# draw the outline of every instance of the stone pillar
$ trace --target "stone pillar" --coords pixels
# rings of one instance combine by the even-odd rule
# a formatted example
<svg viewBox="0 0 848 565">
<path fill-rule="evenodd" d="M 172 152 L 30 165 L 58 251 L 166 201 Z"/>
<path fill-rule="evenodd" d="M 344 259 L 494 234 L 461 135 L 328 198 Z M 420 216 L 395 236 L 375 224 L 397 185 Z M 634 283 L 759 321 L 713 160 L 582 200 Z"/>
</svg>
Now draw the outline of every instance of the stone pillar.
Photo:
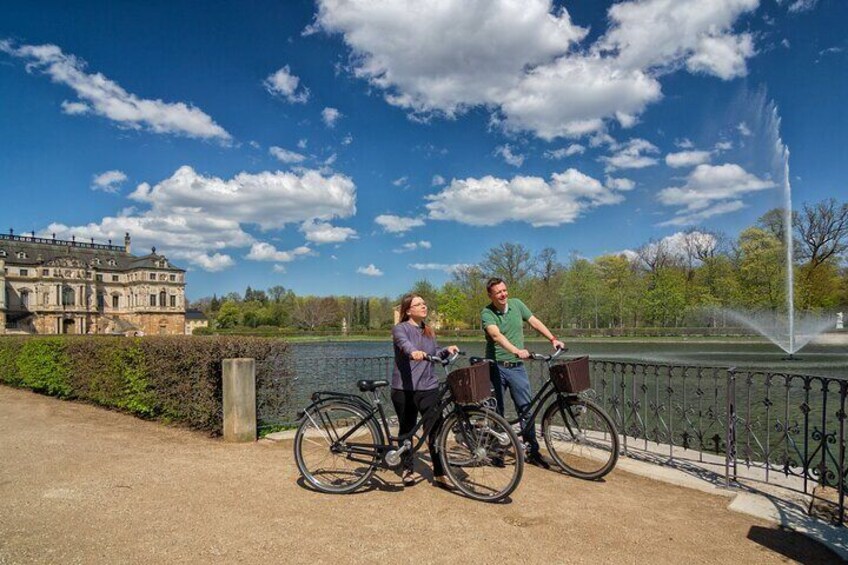
<svg viewBox="0 0 848 565">
<path fill-rule="evenodd" d="M 234 359 L 224 359 L 222 363 L 223 383 L 223 436 L 225 441 L 238 442 L 251 442 L 257 439 L 256 412 L 255 375 L 255 360 L 251 358 L 238 358 Z"/>
</svg>

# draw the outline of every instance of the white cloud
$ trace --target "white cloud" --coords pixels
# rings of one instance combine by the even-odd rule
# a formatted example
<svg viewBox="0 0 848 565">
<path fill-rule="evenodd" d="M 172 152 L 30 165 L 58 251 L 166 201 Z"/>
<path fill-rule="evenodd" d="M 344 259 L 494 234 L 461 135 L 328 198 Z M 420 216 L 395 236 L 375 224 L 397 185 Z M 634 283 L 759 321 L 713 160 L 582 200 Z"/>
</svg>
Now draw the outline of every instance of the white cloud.
<svg viewBox="0 0 848 565">
<path fill-rule="evenodd" d="M 613 190 L 626 191 L 632 190 L 635 186 L 635 182 L 630 179 L 624 178 L 614 178 L 608 175 L 605 179 L 605 186 Z"/>
<path fill-rule="evenodd" d="M 447 180 L 442 176 L 437 174 L 432 177 L 431 186 L 441 186 L 445 184 Z"/>
<path fill-rule="evenodd" d="M 305 88 L 298 89 L 300 78 L 292 74 L 288 65 L 286 65 L 270 75 L 264 80 L 263 84 L 268 92 L 273 95 L 285 98 L 289 103 L 305 103 L 308 99 L 310 94 L 309 89 Z"/>
<path fill-rule="evenodd" d="M 724 35 L 716 37 L 703 37 L 700 41 L 696 52 L 686 60 L 687 69 L 694 73 L 712 74 L 722 79 L 727 80 L 747 75 L 747 69 L 746 60 L 755 54 L 753 39 L 750 34 L 745 33 L 737 36 L 733 35 Z"/>
<path fill-rule="evenodd" d="M 325 176 L 316 171 L 305 170 L 300 173 L 280 172 L 240 173 L 228 180 L 200 175 L 188 166 L 182 166 L 169 178 L 152 187 L 146 184 L 139 185 L 129 198 L 141 202 L 150 203 L 157 212 L 191 209 L 201 211 L 211 217 L 258 224 L 262 229 L 282 228 L 289 223 L 298 223 L 311 219 L 327 220 L 352 216 L 355 212 L 356 189 L 352 179 L 340 174 Z"/>
<path fill-rule="evenodd" d="M 27 71 L 40 71 L 49 76 L 53 82 L 66 85 L 74 90 L 80 101 L 62 103 L 63 110 L 70 114 L 92 113 L 109 119 L 124 127 L 134 129 L 145 129 L 152 132 L 182 135 L 186 137 L 215 140 L 226 143 L 232 140 L 230 134 L 199 109 L 183 102 L 167 103 L 157 99 L 145 99 L 129 93 L 116 83 L 99 73 L 91 74 L 85 73 L 85 62 L 72 55 L 64 54 L 57 45 L 23 45 L 16 48 L 10 41 L 4 40 L 0 42 L 0 50 L 10 55 L 27 61 Z"/>
<path fill-rule="evenodd" d="M 258 225 L 262 230 L 283 228 L 287 224 L 315 221 L 312 230 L 300 228 L 317 243 L 320 238 L 341 237 L 335 229 L 325 224 L 330 219 L 349 217 L 355 213 L 355 187 L 350 179 L 341 175 L 324 176 L 314 171 L 304 171 L 300 174 L 276 172 L 242 173 L 228 180 L 199 175 L 191 167 L 183 166 L 170 177 L 152 187 L 146 183 L 140 184 L 129 198 L 150 208 L 143 210 L 128 208 L 113 216 L 81 226 L 51 224 L 42 232 L 69 239 L 73 235 L 117 242 L 123 241 L 125 232 L 131 233 L 134 254 L 155 246 L 171 258 L 184 260 L 207 270 L 219 270 L 233 265 L 234 261 L 223 250 L 249 247 L 262 242 L 242 229 L 242 225 Z M 267 252 L 268 247 L 258 247 L 252 254 Z"/>
<path fill-rule="evenodd" d="M 675 140 L 674 144 L 677 147 L 685 150 L 694 148 L 693 142 L 687 138 L 683 138 L 682 140 Z"/>
<path fill-rule="evenodd" d="M 287 271 L 284 265 L 276 264 L 273 267 L 273 272 L 278 273 L 286 273 Z"/>
<path fill-rule="evenodd" d="M 345 135 L 346 136 L 342 139 L 341 144 L 344 146 L 350 145 L 353 141 L 353 135 L 349 133 Z"/>
<path fill-rule="evenodd" d="M 329 107 L 325 107 L 322 111 L 322 119 L 325 125 L 330 128 L 333 128 L 338 120 L 342 115 L 336 108 Z"/>
<path fill-rule="evenodd" d="M 700 164 L 688 176 L 684 185 L 680 187 L 671 187 L 663 189 L 658 193 L 658 199 L 662 204 L 679 208 L 674 218 L 660 225 L 685 225 L 702 221 L 707 218 L 741 209 L 744 205 L 741 199 L 749 193 L 776 187 L 773 181 L 759 178 L 747 172 L 737 164 L 712 165 Z"/>
<path fill-rule="evenodd" d="M 127 180 L 126 174 L 118 170 L 110 170 L 94 176 L 93 177 L 91 189 L 112 193 L 117 193 L 120 187 L 120 184 Z"/>
<path fill-rule="evenodd" d="M 436 220 L 451 220 L 475 226 L 490 226 L 509 221 L 527 222 L 535 227 L 559 225 L 572 222 L 583 212 L 592 208 L 621 202 L 623 197 L 618 190 L 603 185 L 599 181 L 572 168 L 560 173 L 554 173 L 549 181 L 539 177 L 517 176 L 509 180 L 489 176 L 451 181 L 450 185 L 438 193 L 427 197 L 429 217 Z"/>
<path fill-rule="evenodd" d="M 401 177 L 396 179 L 392 181 L 392 184 L 397 187 L 400 187 L 408 185 L 408 178 L 407 176 L 403 176 Z"/>
<path fill-rule="evenodd" d="M 604 156 L 599 158 L 599 160 L 606 163 L 606 172 L 613 171 L 617 169 L 638 169 L 643 168 L 657 164 L 657 159 L 646 155 L 658 153 L 659 149 L 651 143 L 643 139 L 638 138 L 634 138 L 623 144 L 616 144 L 612 149 L 616 152 L 611 156 Z"/>
<path fill-rule="evenodd" d="M 792 13 L 799 13 L 813 10 L 816 6 L 819 0 L 796 0 L 788 6 L 788 11 Z"/>
<path fill-rule="evenodd" d="M 714 146 L 714 151 L 719 152 L 717 153 L 728 151 L 733 148 L 733 143 L 729 141 L 719 141 Z"/>
<path fill-rule="evenodd" d="M 549 150 L 544 153 L 545 158 L 552 159 L 561 159 L 578 154 L 583 154 L 586 149 L 583 145 L 577 144 L 572 144 L 567 147 L 554 150 Z"/>
<path fill-rule="evenodd" d="M 341 243 L 351 239 L 357 238 L 357 232 L 352 228 L 333 226 L 329 223 L 310 220 L 302 224 L 300 228 L 308 241 L 318 244 Z"/>
<path fill-rule="evenodd" d="M 404 233 L 414 228 L 424 226 L 425 224 L 424 220 L 420 218 L 404 217 L 388 214 L 384 214 L 376 217 L 374 221 L 383 228 L 384 231 L 391 233 Z"/>
<path fill-rule="evenodd" d="M 68 115 L 83 115 L 91 111 L 91 108 L 85 103 L 64 101 L 61 103 L 61 107 L 64 113 Z"/>
<path fill-rule="evenodd" d="M 494 121 L 509 131 L 527 130 L 542 138 L 574 137 L 603 131 L 605 121 L 614 120 L 626 128 L 634 125 L 645 108 L 662 97 L 658 76 L 683 68 L 728 79 L 746 73 L 745 61 L 755 53 L 751 35 L 732 33 L 739 16 L 756 8 L 760 0 L 646 0 L 617 2 L 608 10 L 609 29 L 592 45 L 583 44 L 589 31 L 572 23 L 567 9 L 548 0 L 389 0 L 382 2 L 319 0 L 315 23 L 308 29 L 340 34 L 351 50 L 350 66 L 353 74 L 381 90 L 388 103 L 408 110 L 417 120 L 438 116 L 454 117 L 477 106 L 492 110 Z"/>
<path fill-rule="evenodd" d="M 306 246 L 301 246 L 289 251 L 278 251 L 275 246 L 266 242 L 258 242 L 251 245 L 250 251 L 246 257 L 247 259 L 257 261 L 271 261 L 279 263 L 291 262 L 298 257 L 313 254 L 312 250 Z"/>
<path fill-rule="evenodd" d="M 304 138 L 297 141 L 297 147 L 302 150 L 306 149 L 308 142 L 308 140 Z"/>
<path fill-rule="evenodd" d="M 752 132 L 745 122 L 742 122 L 737 125 L 737 129 L 742 136 L 747 137 L 751 136 Z"/>
<path fill-rule="evenodd" d="M 403 253 L 417 250 L 418 249 L 430 249 L 432 246 L 431 242 L 424 240 L 416 242 L 409 242 L 404 244 L 399 248 L 394 250 L 395 253 Z"/>
<path fill-rule="evenodd" d="M 665 158 L 666 165 L 673 168 L 690 167 L 705 163 L 709 161 L 711 157 L 711 153 L 707 151 L 697 150 L 691 150 L 667 154 Z"/>
<path fill-rule="evenodd" d="M 517 167 L 521 167 L 525 159 L 525 155 L 513 153 L 511 146 L 508 144 L 496 147 L 495 151 L 495 155 L 501 156 L 507 164 Z"/>
<path fill-rule="evenodd" d="M 184 250 L 175 250 L 171 255 L 171 259 L 184 259 L 206 271 L 211 272 L 216 272 L 224 270 L 235 265 L 235 261 L 227 254 L 217 253 L 211 254 L 200 252 L 195 252 Z"/>
<path fill-rule="evenodd" d="M 431 270 L 442 271 L 450 274 L 458 270 L 472 267 L 474 265 L 461 263 L 453 264 L 431 263 L 414 263 L 409 265 L 410 268 L 417 270 Z"/>
<path fill-rule="evenodd" d="M 273 145 L 269 150 L 269 153 L 282 162 L 287 164 L 303 162 L 306 158 L 305 156 L 299 153 L 281 148 Z"/>
<path fill-rule="evenodd" d="M 383 272 L 372 263 L 365 267 L 361 267 L 357 268 L 357 273 L 362 274 L 368 276 L 378 277 L 383 275 Z"/>
</svg>

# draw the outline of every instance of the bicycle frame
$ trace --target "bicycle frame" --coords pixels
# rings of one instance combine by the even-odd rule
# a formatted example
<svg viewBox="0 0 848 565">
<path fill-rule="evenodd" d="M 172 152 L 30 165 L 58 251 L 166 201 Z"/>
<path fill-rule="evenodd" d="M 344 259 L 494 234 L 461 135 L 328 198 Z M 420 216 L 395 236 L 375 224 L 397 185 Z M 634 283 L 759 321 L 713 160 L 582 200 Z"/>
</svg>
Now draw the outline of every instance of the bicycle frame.
<svg viewBox="0 0 848 565">
<path fill-rule="evenodd" d="M 424 418 L 420 419 L 409 433 L 396 436 L 391 434 L 387 416 L 378 392 L 372 391 L 373 398 L 370 403 L 361 395 L 334 392 L 316 392 L 313 396 L 313 402 L 304 412 L 304 417 L 312 419 L 311 413 L 313 409 L 333 400 L 351 401 L 367 413 L 356 423 L 341 435 L 332 421 L 321 422 L 335 433 L 335 443 L 343 443 L 350 455 L 359 455 L 376 459 L 376 461 L 350 458 L 358 462 L 375 465 L 382 468 L 391 467 L 385 461 L 385 454 L 399 448 L 409 442 L 408 452 L 414 453 L 420 450 L 433 428 L 424 429 L 422 435 L 413 444 L 412 440 L 418 431 L 424 428 Z M 384 444 L 363 444 L 346 441 L 372 419 L 378 420 L 383 437 L 389 440 Z M 437 409 L 441 413 L 454 402 L 451 395 L 447 393 L 447 385 L 443 383 L 439 385 L 440 401 Z M 461 410 L 458 406 L 453 410 Z M 318 415 L 322 415 L 321 411 L 317 411 Z"/>
<path fill-rule="evenodd" d="M 532 423 L 534 423 L 536 418 L 552 397 L 556 396 L 558 401 L 561 399 L 576 398 L 576 394 L 571 395 L 560 392 L 556 390 L 550 378 L 550 374 L 551 360 L 547 360 L 546 363 L 548 371 L 548 378 L 530 402 L 530 410 L 528 410 L 529 416 L 525 419 L 525 423 L 520 427 L 519 434 L 525 433 Z M 510 425 L 521 424 L 521 418 L 517 416 L 514 420 L 509 420 Z"/>
</svg>

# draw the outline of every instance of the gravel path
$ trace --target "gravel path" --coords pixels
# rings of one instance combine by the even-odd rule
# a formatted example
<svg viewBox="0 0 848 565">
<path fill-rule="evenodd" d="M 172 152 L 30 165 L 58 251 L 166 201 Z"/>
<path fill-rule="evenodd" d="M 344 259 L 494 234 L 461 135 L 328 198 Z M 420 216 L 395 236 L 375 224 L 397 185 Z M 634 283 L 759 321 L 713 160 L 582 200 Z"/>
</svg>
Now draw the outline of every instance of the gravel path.
<svg viewBox="0 0 848 565">
<path fill-rule="evenodd" d="M 600 483 L 585 482 L 530 466 L 510 504 L 490 505 L 474 502 L 423 483 L 403 490 L 395 473 L 383 472 L 371 490 L 348 496 L 321 495 L 301 487 L 288 442 L 236 445 L 86 405 L 62 401 L 0 386 L 0 563 L 144 563 L 399 562 L 436 563 L 494 561 L 502 563 L 737 563 L 833 563 L 835 555 L 809 539 L 726 509 L 729 500 L 616 471 Z"/>
</svg>

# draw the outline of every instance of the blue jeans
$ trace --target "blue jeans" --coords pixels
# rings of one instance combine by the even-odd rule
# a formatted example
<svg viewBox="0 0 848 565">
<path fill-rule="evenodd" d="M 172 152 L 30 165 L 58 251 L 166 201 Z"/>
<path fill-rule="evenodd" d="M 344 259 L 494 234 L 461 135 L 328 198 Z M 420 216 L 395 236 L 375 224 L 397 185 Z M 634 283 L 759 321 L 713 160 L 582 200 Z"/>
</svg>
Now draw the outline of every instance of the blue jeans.
<svg viewBox="0 0 848 565">
<path fill-rule="evenodd" d="M 508 388 L 520 420 L 523 431 L 522 437 L 531 454 L 539 452 L 539 446 L 535 432 L 535 423 L 531 422 L 525 429 L 532 398 L 529 380 L 526 370 L 523 365 L 507 368 L 493 363 L 490 375 L 495 393 L 498 414 L 504 415 L 504 389 Z"/>
</svg>

